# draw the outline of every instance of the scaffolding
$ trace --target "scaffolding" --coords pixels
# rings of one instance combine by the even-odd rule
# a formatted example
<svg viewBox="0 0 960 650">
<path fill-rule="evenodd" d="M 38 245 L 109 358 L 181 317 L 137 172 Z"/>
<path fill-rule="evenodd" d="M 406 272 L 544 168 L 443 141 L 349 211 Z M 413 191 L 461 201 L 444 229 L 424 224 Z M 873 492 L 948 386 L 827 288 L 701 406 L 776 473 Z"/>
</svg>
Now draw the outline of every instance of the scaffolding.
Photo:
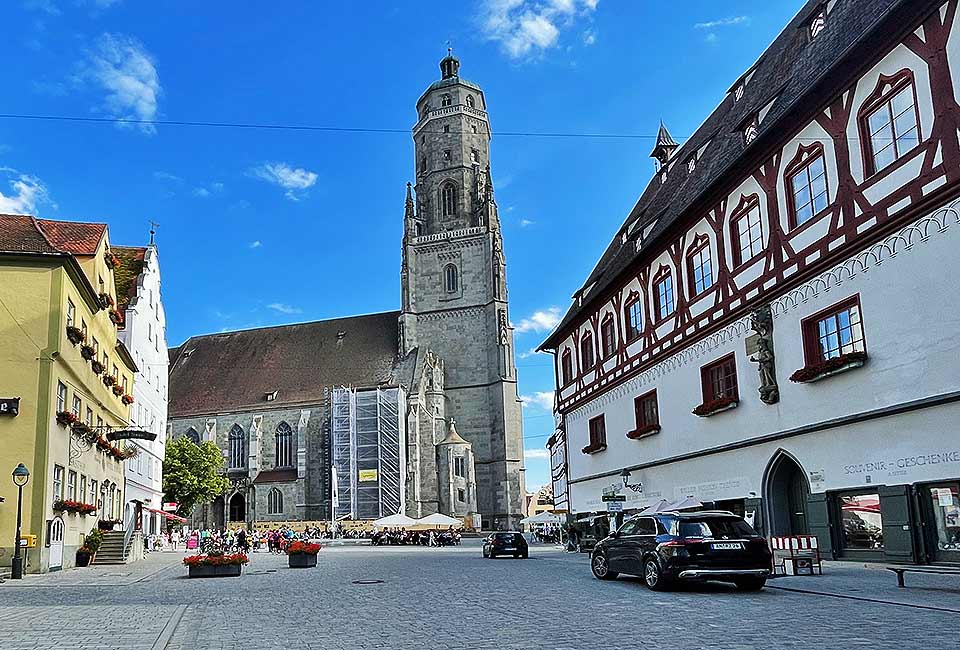
<svg viewBox="0 0 960 650">
<path fill-rule="evenodd" d="M 406 397 L 400 388 L 358 390 L 349 388 L 340 388 L 333 391 L 331 406 L 331 427 L 333 479 L 335 483 L 333 509 L 335 519 L 371 520 L 405 511 L 406 474 L 404 410 Z"/>
</svg>

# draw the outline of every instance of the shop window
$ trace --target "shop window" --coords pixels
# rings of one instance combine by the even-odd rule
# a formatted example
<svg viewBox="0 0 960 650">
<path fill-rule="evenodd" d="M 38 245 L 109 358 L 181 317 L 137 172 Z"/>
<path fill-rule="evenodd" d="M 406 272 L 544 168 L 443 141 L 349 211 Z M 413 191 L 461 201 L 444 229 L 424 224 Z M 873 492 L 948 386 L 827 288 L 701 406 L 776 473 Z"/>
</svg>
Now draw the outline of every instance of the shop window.
<svg viewBox="0 0 960 650">
<path fill-rule="evenodd" d="M 616 347 L 616 339 L 614 319 L 612 315 L 608 315 L 601 325 L 601 334 L 602 356 L 605 359 L 613 355 Z"/>
<path fill-rule="evenodd" d="M 584 372 L 594 367 L 595 361 L 593 338 L 591 333 L 587 332 L 583 337 L 580 344 L 581 352 L 581 368 Z"/>
<path fill-rule="evenodd" d="M 573 377 L 572 358 L 569 348 L 564 350 L 561 356 L 561 381 L 564 386 L 570 383 Z"/>
<path fill-rule="evenodd" d="M 919 123 L 919 113 L 916 98 L 913 76 L 910 70 L 906 69 L 891 77 L 881 76 L 877 88 L 872 96 L 866 100 L 860 112 L 860 126 L 868 174 L 879 172 L 919 145 L 920 140 Z"/>
<path fill-rule="evenodd" d="M 882 518 L 879 493 L 860 493 L 840 496 L 838 500 L 841 513 L 841 541 L 844 549 L 853 551 L 862 550 L 880 550 L 884 548 Z"/>
<path fill-rule="evenodd" d="M 706 236 L 701 236 L 695 240 L 687 255 L 689 286 L 690 296 L 697 296 L 713 286 L 712 264 L 709 240 Z"/>
<path fill-rule="evenodd" d="M 639 298 L 635 298 L 628 302 L 624 309 L 624 321 L 626 325 L 627 338 L 628 342 L 634 340 L 639 337 L 642 330 L 642 308 Z"/>
<path fill-rule="evenodd" d="M 954 484 L 949 486 L 933 487 L 929 488 L 929 495 L 932 508 L 932 522 L 936 539 L 936 557 L 937 561 L 948 560 L 957 561 L 960 557 L 960 485 Z"/>
<path fill-rule="evenodd" d="M 674 289 L 671 272 L 664 267 L 654 280 L 658 320 L 662 320 L 666 318 L 673 312 L 675 307 L 674 296 Z"/>
<path fill-rule="evenodd" d="M 865 345 L 859 300 L 859 296 L 855 296 L 811 317 L 802 322 L 806 365 L 811 366 L 850 354 L 865 352 Z"/>
</svg>

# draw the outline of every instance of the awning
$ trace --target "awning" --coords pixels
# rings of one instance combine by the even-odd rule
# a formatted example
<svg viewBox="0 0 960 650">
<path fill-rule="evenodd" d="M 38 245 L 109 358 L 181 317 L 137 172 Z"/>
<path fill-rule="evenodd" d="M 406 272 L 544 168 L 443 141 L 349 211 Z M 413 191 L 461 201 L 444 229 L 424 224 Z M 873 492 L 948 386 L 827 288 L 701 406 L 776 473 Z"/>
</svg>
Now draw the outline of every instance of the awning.
<svg viewBox="0 0 960 650">
<path fill-rule="evenodd" d="M 157 509 L 149 508 L 144 509 L 148 511 L 162 516 L 169 520 L 181 523 L 186 523 L 187 519 L 183 517 Z"/>
</svg>

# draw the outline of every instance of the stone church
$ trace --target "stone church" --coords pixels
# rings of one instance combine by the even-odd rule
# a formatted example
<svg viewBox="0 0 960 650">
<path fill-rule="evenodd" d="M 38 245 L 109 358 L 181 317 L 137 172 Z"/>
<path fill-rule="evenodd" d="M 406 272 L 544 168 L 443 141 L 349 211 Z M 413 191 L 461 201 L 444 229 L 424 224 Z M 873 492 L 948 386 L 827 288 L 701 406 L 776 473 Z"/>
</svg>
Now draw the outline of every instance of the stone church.
<svg viewBox="0 0 960 650">
<path fill-rule="evenodd" d="M 489 162 L 490 131 L 485 94 L 479 86 L 459 76 L 459 60 L 450 54 L 440 62 L 441 78 L 430 85 L 417 102 L 418 120 L 413 130 L 416 167 L 416 185 L 407 184 L 403 224 L 400 311 L 290 325 L 197 336 L 170 350 L 169 436 L 214 441 L 223 450 L 230 491 L 194 512 L 194 525 L 216 527 L 274 521 L 368 520 L 400 512 L 416 518 L 438 512 L 461 518 L 480 515 L 483 528 L 515 527 L 522 517 L 525 496 L 522 424 L 512 330 L 508 314 L 505 260 Z"/>
</svg>

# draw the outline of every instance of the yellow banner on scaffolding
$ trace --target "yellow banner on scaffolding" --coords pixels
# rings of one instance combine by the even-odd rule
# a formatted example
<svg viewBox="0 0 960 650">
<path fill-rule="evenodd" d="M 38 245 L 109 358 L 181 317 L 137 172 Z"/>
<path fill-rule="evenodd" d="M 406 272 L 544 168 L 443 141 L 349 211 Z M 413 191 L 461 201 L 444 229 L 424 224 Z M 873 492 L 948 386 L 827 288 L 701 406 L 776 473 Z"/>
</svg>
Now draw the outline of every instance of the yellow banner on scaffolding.
<svg viewBox="0 0 960 650">
<path fill-rule="evenodd" d="M 358 480 L 361 482 L 373 482 L 377 481 L 378 477 L 378 470 L 374 469 L 362 469 L 358 471 Z"/>
</svg>

